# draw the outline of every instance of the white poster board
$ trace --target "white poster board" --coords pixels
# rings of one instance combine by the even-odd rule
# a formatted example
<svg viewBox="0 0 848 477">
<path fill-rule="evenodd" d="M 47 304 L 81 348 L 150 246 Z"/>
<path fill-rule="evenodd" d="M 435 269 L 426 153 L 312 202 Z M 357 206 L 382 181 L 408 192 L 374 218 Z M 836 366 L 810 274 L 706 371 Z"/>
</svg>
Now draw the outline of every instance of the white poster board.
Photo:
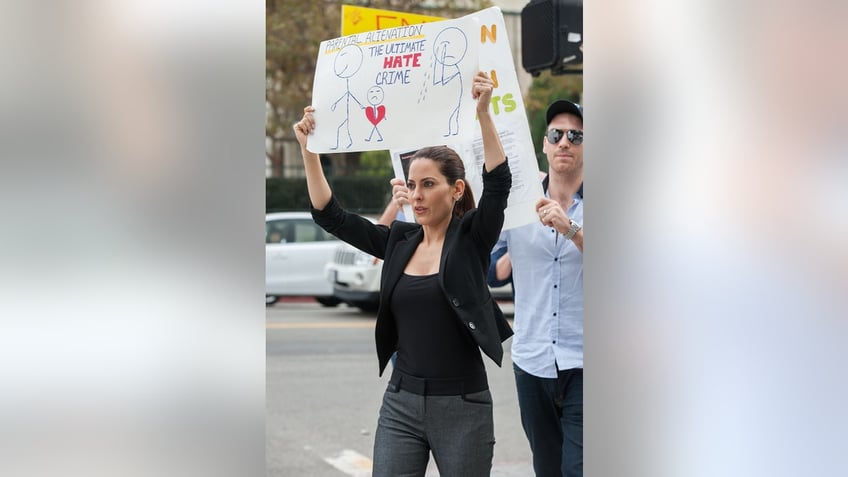
<svg viewBox="0 0 848 477">
<path fill-rule="evenodd" d="M 473 134 L 475 105 L 470 93 L 472 80 L 478 69 L 477 41 L 467 33 L 476 30 L 474 19 L 467 16 L 460 19 L 400 27 L 350 35 L 321 43 L 317 62 L 313 92 L 316 125 L 324 126 L 308 139 L 308 150 L 318 153 L 378 150 L 408 147 L 422 147 L 443 142 L 448 138 L 460 136 L 469 137 Z"/>
<path fill-rule="evenodd" d="M 307 149 L 317 153 L 347 152 L 390 149 L 397 178 L 401 170 L 400 157 L 406 152 L 433 145 L 449 145 L 461 155 L 466 166 L 466 176 L 476 199 L 481 197 L 483 157 L 481 133 L 475 117 L 475 103 L 471 96 L 471 82 L 477 71 L 484 70 L 495 82 L 491 109 L 513 176 L 513 183 L 505 216 L 504 230 L 537 221 L 534 204 L 543 196 L 535 154 L 503 16 L 499 8 L 493 7 L 457 19 L 362 33 L 321 42 L 313 89 L 316 129 L 308 138 Z"/>
<path fill-rule="evenodd" d="M 510 229 L 539 220 L 535 210 L 535 204 L 544 194 L 541 184 L 539 170 L 520 87 L 514 64 L 504 19 L 499 8 L 492 7 L 470 15 L 476 18 L 480 26 L 476 37 L 479 41 L 479 69 L 488 73 L 495 81 L 495 89 L 492 96 L 491 109 L 512 174 L 512 187 L 510 191 L 503 229 Z M 465 149 L 471 148 L 474 160 L 473 165 L 466 162 L 466 175 L 476 179 L 475 197 L 479 198 L 481 192 L 483 159 L 482 138 L 479 126 L 474 131 L 474 141 L 470 144 L 463 144 Z"/>
</svg>

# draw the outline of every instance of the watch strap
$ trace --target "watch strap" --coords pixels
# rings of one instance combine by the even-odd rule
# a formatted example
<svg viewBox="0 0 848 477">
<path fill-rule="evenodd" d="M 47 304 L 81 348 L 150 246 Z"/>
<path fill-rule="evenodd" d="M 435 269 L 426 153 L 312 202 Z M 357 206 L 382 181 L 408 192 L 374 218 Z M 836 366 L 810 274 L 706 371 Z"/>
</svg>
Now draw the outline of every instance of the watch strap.
<svg viewBox="0 0 848 477">
<path fill-rule="evenodd" d="M 582 229 L 582 226 L 573 220 L 570 220 L 570 224 L 569 228 L 567 232 L 563 234 L 566 239 L 571 240 L 576 234 L 578 232 Z"/>
</svg>

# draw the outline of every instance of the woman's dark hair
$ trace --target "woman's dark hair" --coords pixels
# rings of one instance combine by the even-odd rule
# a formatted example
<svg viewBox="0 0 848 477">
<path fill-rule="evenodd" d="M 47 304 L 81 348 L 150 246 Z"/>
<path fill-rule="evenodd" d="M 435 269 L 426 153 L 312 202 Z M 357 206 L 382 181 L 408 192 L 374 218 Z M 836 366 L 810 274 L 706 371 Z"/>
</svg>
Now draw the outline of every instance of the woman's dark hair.
<svg viewBox="0 0 848 477">
<path fill-rule="evenodd" d="M 456 202 L 453 210 L 454 216 L 460 218 L 468 211 L 476 207 L 475 203 L 470 185 L 465 178 L 465 171 L 464 164 L 458 154 L 451 148 L 444 146 L 433 146 L 420 149 L 411 158 L 410 163 L 416 159 L 425 158 L 435 161 L 438 165 L 440 173 L 446 177 L 449 185 L 454 185 L 456 181 L 461 179 L 465 182 L 465 186 L 463 196 Z"/>
</svg>

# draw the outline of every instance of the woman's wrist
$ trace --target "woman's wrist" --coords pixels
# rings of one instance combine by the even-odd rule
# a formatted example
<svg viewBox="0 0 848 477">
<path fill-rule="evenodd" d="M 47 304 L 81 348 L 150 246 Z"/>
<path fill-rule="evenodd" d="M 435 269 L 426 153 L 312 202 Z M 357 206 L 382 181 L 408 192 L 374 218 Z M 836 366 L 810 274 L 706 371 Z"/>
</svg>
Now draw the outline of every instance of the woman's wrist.
<svg viewBox="0 0 848 477">
<path fill-rule="evenodd" d="M 317 159 L 320 160 L 319 156 L 315 153 L 308 150 L 305 145 L 301 145 L 301 152 L 304 159 L 315 160 Z"/>
</svg>

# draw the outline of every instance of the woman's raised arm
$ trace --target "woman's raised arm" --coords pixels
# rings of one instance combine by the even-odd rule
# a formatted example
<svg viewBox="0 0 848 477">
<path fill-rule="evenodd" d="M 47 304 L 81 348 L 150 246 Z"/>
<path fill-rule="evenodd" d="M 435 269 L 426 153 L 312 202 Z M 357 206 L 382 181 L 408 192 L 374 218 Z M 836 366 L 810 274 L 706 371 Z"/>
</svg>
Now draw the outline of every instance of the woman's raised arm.
<svg viewBox="0 0 848 477">
<path fill-rule="evenodd" d="M 302 119 L 294 124 L 294 130 L 298 141 L 300 145 L 306 174 L 308 191 L 311 203 L 315 209 L 322 210 L 329 202 L 332 196 L 332 192 L 323 171 L 318 154 L 308 151 L 306 147 L 307 137 L 315 128 L 315 122 L 313 114 L 315 110 L 313 106 L 307 106 L 304 110 L 304 115 Z"/>
<path fill-rule="evenodd" d="M 476 110 L 481 129 L 484 154 L 485 167 L 487 171 L 491 171 L 506 160 L 505 154 L 500 139 L 490 112 L 490 104 L 494 83 L 485 72 L 480 71 L 475 75 L 472 88 L 472 97 L 477 100 L 477 105 Z"/>
</svg>

